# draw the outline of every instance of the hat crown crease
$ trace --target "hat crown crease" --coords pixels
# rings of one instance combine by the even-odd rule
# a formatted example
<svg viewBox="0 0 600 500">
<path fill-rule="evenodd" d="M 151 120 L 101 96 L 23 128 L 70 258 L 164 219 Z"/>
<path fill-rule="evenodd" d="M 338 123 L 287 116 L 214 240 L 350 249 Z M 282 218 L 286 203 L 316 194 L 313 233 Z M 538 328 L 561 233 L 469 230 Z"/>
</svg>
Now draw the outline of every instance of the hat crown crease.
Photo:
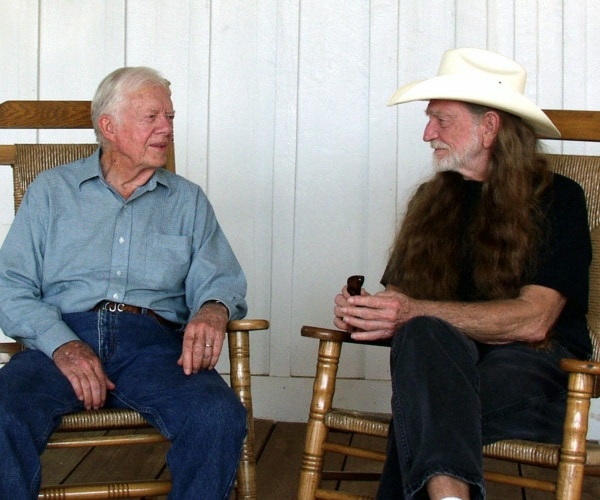
<svg viewBox="0 0 600 500">
<path fill-rule="evenodd" d="M 438 76 L 458 76 L 464 78 L 474 77 L 484 79 L 503 86 L 507 86 L 522 94 L 524 93 L 527 76 L 527 73 L 521 65 L 499 54 L 494 54 L 476 49 L 454 49 L 446 52 L 443 57 L 438 70 Z"/>
</svg>

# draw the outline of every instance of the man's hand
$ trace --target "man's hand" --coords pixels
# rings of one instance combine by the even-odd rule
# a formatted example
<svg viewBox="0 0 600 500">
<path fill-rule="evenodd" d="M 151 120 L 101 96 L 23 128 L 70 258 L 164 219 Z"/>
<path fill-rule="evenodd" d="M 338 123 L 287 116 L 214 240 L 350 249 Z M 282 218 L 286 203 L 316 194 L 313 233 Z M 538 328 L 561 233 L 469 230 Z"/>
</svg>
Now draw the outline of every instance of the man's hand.
<svg viewBox="0 0 600 500">
<path fill-rule="evenodd" d="M 186 326 L 183 340 L 182 353 L 178 361 L 179 365 L 183 367 L 185 374 L 190 375 L 204 369 L 213 369 L 217 363 L 223 347 L 229 314 L 227 309 L 222 303 L 208 302 L 202 306 Z"/>
<path fill-rule="evenodd" d="M 55 350 L 53 354 L 53 359 L 59 369 L 70 382 L 76 395 L 83 403 L 87 410 L 100 408 L 105 404 L 107 391 L 115 388 L 113 382 L 106 376 L 100 360 L 91 348 L 82 341 L 70 341 Z"/>
<path fill-rule="evenodd" d="M 342 308 L 348 306 L 348 300 L 351 296 L 348 290 L 347 284 L 342 289 L 340 294 L 336 295 L 334 299 L 335 306 L 334 307 L 334 324 L 337 328 L 351 332 L 358 331 L 355 327 L 345 322 L 343 317 Z M 361 288 L 361 296 L 369 296 L 369 293 L 364 290 L 364 288 Z"/>
<path fill-rule="evenodd" d="M 337 327 L 352 332 L 352 338 L 356 340 L 377 340 L 393 337 L 397 328 L 415 315 L 414 308 L 415 301 L 397 291 L 388 290 L 372 295 L 364 293 L 360 296 L 349 296 L 344 289 L 340 295 L 336 296 L 334 311 L 335 316 L 334 323 Z"/>
</svg>

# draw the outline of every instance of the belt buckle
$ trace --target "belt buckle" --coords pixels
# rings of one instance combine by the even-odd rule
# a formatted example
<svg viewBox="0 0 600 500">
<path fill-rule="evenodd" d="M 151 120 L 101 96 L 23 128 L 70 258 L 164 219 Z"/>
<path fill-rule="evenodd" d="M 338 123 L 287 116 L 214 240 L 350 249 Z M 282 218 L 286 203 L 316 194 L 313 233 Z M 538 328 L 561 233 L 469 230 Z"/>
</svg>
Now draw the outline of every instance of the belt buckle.
<svg viewBox="0 0 600 500">
<path fill-rule="evenodd" d="M 125 304 L 121 303 L 118 303 L 110 302 L 106 304 L 105 309 L 112 313 L 119 312 L 123 312 L 125 308 Z"/>
</svg>

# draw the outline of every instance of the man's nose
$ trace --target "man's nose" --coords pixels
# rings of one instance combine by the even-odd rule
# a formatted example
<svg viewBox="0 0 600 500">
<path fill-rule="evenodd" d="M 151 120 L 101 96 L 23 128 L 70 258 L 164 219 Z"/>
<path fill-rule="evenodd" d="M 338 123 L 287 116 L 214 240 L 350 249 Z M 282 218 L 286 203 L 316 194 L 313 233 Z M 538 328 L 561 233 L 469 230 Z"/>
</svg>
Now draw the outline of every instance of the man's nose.
<svg viewBox="0 0 600 500">
<path fill-rule="evenodd" d="M 425 127 L 423 134 L 423 141 L 428 142 L 432 141 L 438 137 L 438 133 L 436 128 L 430 119 Z"/>
<path fill-rule="evenodd" d="M 173 130 L 173 119 L 170 117 L 166 115 L 161 115 L 159 121 L 158 125 L 157 127 L 159 131 L 167 133 L 171 133 Z"/>
</svg>

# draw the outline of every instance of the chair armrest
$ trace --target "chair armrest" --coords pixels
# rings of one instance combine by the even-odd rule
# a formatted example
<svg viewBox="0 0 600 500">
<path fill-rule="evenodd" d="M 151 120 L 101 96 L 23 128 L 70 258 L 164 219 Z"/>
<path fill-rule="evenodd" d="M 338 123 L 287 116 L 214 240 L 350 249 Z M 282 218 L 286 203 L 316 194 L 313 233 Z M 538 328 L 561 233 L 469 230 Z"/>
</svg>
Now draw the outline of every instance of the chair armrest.
<svg viewBox="0 0 600 500">
<path fill-rule="evenodd" d="M 247 331 L 264 330 L 269 328 L 269 321 L 262 319 L 244 319 L 240 320 L 232 320 L 228 322 L 227 327 L 227 331 L 231 332 L 236 331 Z"/>
<path fill-rule="evenodd" d="M 0 353 L 9 355 L 9 357 L 24 349 L 23 345 L 17 342 L 0 342 Z"/>
<path fill-rule="evenodd" d="M 228 346 L 230 365 L 230 382 L 232 387 L 248 411 L 249 421 L 251 424 L 252 414 L 251 378 L 250 363 L 250 336 L 248 332 L 258 330 L 265 330 L 269 328 L 269 321 L 262 319 L 245 319 L 243 320 L 233 320 L 228 322 L 227 327 Z"/>
<path fill-rule="evenodd" d="M 236 491 L 239 498 L 256 498 L 256 461 L 254 445 L 255 438 L 253 408 L 251 390 L 250 349 L 250 331 L 269 329 L 269 321 L 261 319 L 230 320 L 227 325 L 230 366 L 230 379 L 231 387 L 240 399 L 246 410 L 247 432 L 242 448 L 237 476 L 237 484 Z"/>
<path fill-rule="evenodd" d="M 305 337 L 315 338 L 321 340 L 331 340 L 339 342 L 352 342 L 352 340 L 349 332 L 345 331 L 331 329 L 318 327 L 304 325 L 301 329 L 301 335 Z"/>
<path fill-rule="evenodd" d="M 591 399 L 594 395 L 595 376 L 600 374 L 600 363 L 589 361 L 573 359 L 562 359 L 559 366 L 569 373 L 568 382 L 568 391 L 561 449 L 561 459 L 559 464 L 558 479 L 556 488 L 557 498 L 566 498 L 571 496 L 566 494 L 569 482 L 577 482 L 581 484 L 584 474 L 582 465 L 586 463 L 586 442 Z"/>
<path fill-rule="evenodd" d="M 569 373 L 579 373 L 597 376 L 600 376 L 600 363 L 594 361 L 565 358 L 561 360 L 560 365 L 561 369 Z"/>
<path fill-rule="evenodd" d="M 345 343 L 379 346 L 385 346 L 389 347 L 391 343 L 391 339 L 385 339 L 373 341 L 361 341 L 352 339 L 350 332 L 345 331 L 305 325 L 301 330 L 301 335 L 305 337 L 313 338 L 321 340 Z"/>
</svg>

